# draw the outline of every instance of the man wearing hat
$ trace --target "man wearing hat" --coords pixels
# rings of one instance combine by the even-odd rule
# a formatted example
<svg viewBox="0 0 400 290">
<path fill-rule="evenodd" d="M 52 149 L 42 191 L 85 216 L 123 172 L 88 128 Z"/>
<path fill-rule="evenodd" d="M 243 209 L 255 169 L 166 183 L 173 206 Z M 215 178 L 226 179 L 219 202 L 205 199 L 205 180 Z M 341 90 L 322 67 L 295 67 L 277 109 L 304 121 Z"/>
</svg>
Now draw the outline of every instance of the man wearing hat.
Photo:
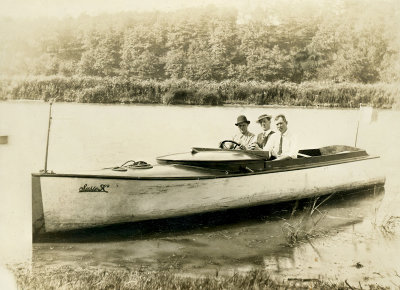
<svg viewBox="0 0 400 290">
<path fill-rule="evenodd" d="M 251 145 L 254 141 L 256 135 L 248 131 L 248 126 L 250 123 L 244 115 L 241 115 L 237 117 L 237 121 L 235 124 L 238 128 L 240 132 L 233 137 L 233 141 L 234 141 L 240 144 L 240 149 L 245 150 L 249 150 Z"/>
<path fill-rule="evenodd" d="M 275 132 L 271 130 L 270 126 L 271 124 L 271 120 L 272 116 L 267 114 L 263 114 L 258 117 L 258 118 L 256 122 L 260 124 L 260 125 L 263 130 L 263 132 L 257 135 L 257 137 L 256 142 L 255 142 L 251 145 L 251 149 L 254 150 L 262 150 L 271 136 L 271 135 L 275 133 Z"/>
</svg>

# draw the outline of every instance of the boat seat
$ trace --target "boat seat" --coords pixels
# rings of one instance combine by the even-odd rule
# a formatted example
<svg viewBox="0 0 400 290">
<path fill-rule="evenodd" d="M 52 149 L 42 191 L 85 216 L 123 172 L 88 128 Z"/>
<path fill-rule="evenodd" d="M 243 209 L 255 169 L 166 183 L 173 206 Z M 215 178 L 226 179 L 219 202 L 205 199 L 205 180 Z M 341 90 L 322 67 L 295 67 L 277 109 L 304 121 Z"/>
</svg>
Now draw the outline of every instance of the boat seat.
<svg viewBox="0 0 400 290">
<path fill-rule="evenodd" d="M 320 149 L 303 149 L 298 151 L 298 155 L 301 157 L 307 157 L 320 156 L 322 155 Z"/>
<path fill-rule="evenodd" d="M 341 153 L 346 152 L 344 153 L 360 151 L 360 149 L 359 148 L 343 145 L 333 145 L 331 146 L 327 146 L 320 148 L 322 155 L 329 155 Z"/>
</svg>

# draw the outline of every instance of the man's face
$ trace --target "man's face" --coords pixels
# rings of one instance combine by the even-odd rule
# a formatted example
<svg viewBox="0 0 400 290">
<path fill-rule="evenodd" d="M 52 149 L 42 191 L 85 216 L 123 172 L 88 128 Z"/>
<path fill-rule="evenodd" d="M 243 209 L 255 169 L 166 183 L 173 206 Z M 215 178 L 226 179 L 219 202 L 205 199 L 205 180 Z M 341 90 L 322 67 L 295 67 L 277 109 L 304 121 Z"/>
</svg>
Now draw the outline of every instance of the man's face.
<svg viewBox="0 0 400 290">
<path fill-rule="evenodd" d="M 248 125 L 247 123 L 243 122 L 244 123 L 240 123 L 237 125 L 241 133 L 243 134 L 247 133 Z"/>
<path fill-rule="evenodd" d="M 270 129 L 270 119 L 266 118 L 265 118 L 261 120 L 260 121 L 260 125 L 264 131 L 266 131 Z"/>
<path fill-rule="evenodd" d="M 276 126 L 277 128 L 281 133 L 285 133 L 287 129 L 287 123 L 282 119 L 284 118 L 279 117 L 276 121 Z"/>
</svg>

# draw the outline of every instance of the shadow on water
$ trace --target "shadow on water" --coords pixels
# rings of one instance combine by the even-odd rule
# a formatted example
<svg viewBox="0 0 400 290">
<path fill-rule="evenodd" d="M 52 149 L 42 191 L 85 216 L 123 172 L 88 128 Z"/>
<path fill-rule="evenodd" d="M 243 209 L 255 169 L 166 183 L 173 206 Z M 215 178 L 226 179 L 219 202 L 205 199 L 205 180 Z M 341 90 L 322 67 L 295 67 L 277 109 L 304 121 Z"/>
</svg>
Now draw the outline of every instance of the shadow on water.
<svg viewBox="0 0 400 290">
<path fill-rule="evenodd" d="M 266 205 L 191 215 L 182 217 L 121 224 L 102 227 L 39 235 L 34 237 L 34 243 L 99 243 L 165 239 L 172 236 L 203 234 L 225 231 L 238 232 L 247 227 L 256 227 L 262 224 L 263 232 L 276 232 L 277 228 L 286 235 L 289 244 L 299 239 L 302 233 L 310 233 L 315 229 L 325 232 L 361 222 L 367 216 L 372 214 L 377 210 L 378 206 L 384 195 L 384 187 L 373 187 L 356 191 L 337 193 L 317 198 L 294 201 L 271 205 Z"/>
</svg>

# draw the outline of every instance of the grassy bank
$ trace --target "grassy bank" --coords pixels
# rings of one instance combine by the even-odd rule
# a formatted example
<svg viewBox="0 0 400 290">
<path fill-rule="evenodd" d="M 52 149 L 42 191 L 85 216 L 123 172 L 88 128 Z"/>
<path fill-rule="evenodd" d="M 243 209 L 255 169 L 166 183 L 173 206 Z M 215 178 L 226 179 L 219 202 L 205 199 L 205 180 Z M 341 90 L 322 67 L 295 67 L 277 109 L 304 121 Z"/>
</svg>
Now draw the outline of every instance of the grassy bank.
<svg viewBox="0 0 400 290">
<path fill-rule="evenodd" d="M 134 79 L 116 77 L 112 78 L 78 77 L 68 77 L 55 76 L 51 77 L 34 77 L 26 78 L 0 79 L 0 100 L 16 100 L 20 99 L 37 100 L 46 100 L 57 97 L 57 101 L 91 103 L 130 103 L 211 105 L 234 104 L 263 105 L 308 106 L 343 107 L 358 107 L 360 103 L 368 103 L 378 108 L 388 108 L 400 106 L 400 86 L 395 84 L 370 84 L 348 83 L 318 82 L 310 82 L 298 84 L 287 82 L 247 82 L 227 81 L 219 82 L 203 81 L 195 82 L 184 79 L 159 81 L 153 80 L 141 81 Z"/>
<path fill-rule="evenodd" d="M 215 275 L 195 278 L 179 276 L 169 272 L 146 272 L 130 271 L 126 269 L 116 269 L 80 268 L 65 266 L 53 269 L 27 270 L 22 268 L 14 271 L 15 272 L 20 289 L 127 289 L 291 289 L 295 288 L 310 289 L 349 289 L 351 285 L 347 281 L 338 283 L 323 282 L 317 279 L 290 279 L 281 282 L 271 279 L 268 273 L 264 271 L 252 271 L 245 274 L 240 274 L 236 273 L 229 276 L 221 276 Z M 374 285 L 370 285 L 370 289 L 385 289 L 385 288 Z M 358 285 L 354 285 L 356 289 Z"/>
</svg>

